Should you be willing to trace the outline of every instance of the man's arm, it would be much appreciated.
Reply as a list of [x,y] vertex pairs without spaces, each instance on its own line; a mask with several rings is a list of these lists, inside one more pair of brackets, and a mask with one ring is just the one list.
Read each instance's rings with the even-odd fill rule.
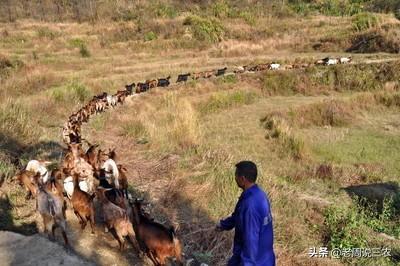
[[235,226],[235,211],[231,216],[225,219],[221,220],[217,226],[223,230],[230,230],[234,228]]
[[250,204],[243,213],[241,219],[243,231],[242,230],[243,243],[241,257],[242,262],[244,266],[256,266],[256,260],[258,252],[259,242],[259,236],[262,224],[254,209]]

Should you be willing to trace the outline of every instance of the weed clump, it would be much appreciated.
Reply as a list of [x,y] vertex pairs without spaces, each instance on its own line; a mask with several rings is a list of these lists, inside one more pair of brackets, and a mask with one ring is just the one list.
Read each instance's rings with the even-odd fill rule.
[[220,42],[223,38],[225,30],[223,26],[219,20],[212,18],[208,19],[194,15],[192,15],[187,17],[184,21],[183,25],[189,26],[195,39],[206,42],[213,43]]
[[379,22],[379,20],[377,16],[375,14],[367,12],[363,12],[365,13],[360,13],[354,16],[352,21],[354,30],[359,31],[363,31],[377,26]]

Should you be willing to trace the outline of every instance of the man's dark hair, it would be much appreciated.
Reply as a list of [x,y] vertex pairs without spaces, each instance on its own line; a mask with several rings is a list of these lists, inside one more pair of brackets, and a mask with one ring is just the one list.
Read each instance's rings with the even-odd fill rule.
[[236,176],[242,176],[246,178],[249,181],[253,183],[256,181],[257,177],[257,167],[255,163],[251,161],[241,161],[235,165],[236,167],[236,173],[235,171]]

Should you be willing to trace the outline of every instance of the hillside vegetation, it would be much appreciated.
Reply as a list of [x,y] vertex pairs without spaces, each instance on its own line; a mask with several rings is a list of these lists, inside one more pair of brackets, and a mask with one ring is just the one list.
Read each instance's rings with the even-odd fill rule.
[[[104,92],[113,93],[130,83],[171,75],[174,83],[178,74],[228,67],[229,72],[238,66],[276,61],[282,64],[308,64],[327,56],[352,55],[352,64],[250,73],[189,81],[182,85],[156,89],[128,99],[126,103],[93,118],[83,128],[83,136],[92,143],[99,143],[102,148],[116,147],[119,162],[128,168],[130,191],[151,203],[151,213],[157,220],[176,225],[187,257],[212,265],[223,265],[231,251],[232,233],[217,234],[212,228],[219,219],[230,214],[240,193],[233,179],[234,164],[241,160],[254,160],[260,169],[259,183],[267,192],[271,200],[278,265],[397,265],[400,261],[400,191],[399,186],[400,82],[400,26],[398,1],[362,0],[282,1],[96,1],[17,1],[2,1],[0,6],[0,184],[0,229],[32,234],[37,232],[41,221],[35,212],[34,201],[25,202],[24,191],[11,181],[13,174],[31,159],[46,159],[58,164],[63,153],[60,128],[70,115],[95,95]],[[310,258],[308,252],[311,247],[347,248],[362,247],[389,247],[392,257],[366,258]],[[93,236],[75,234],[79,255],[102,265],[111,261],[103,249],[110,249],[123,266],[136,262],[110,245],[98,250]],[[73,232],[78,226],[76,221],[69,221]]]

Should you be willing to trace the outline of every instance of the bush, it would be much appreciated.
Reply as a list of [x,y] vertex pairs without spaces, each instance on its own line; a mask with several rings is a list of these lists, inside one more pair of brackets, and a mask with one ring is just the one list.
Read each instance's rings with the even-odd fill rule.
[[353,26],[353,28],[357,31],[361,31],[369,29],[377,26],[379,22],[379,21],[378,17],[374,14],[367,12],[363,13],[361,13],[354,16],[352,20]]
[[228,16],[230,12],[230,8],[228,4],[225,1],[221,0],[219,1],[218,1],[212,5],[212,11],[214,16],[218,18],[223,18]]
[[80,48],[79,52],[82,57],[86,58],[91,56],[91,55],[86,45],[84,44],[80,46]]
[[365,247],[366,243],[366,237],[363,233],[363,229],[361,227],[363,224],[363,219],[359,219],[361,218],[356,207],[349,208],[332,206],[326,210],[324,215],[325,219],[324,223],[325,227],[325,241],[329,248],[329,249],[338,248],[358,248]]
[[85,45],[85,43],[82,39],[76,38],[72,39],[71,38],[68,42],[71,47],[75,48],[79,48],[83,45]]
[[64,86],[55,88],[51,93],[52,98],[57,102],[78,103],[83,103],[89,98],[91,94],[90,92],[84,85],[74,81]]
[[14,100],[8,99],[0,108],[0,130],[1,134],[5,137],[9,137],[12,139],[17,140],[23,143],[28,143],[36,140],[40,135],[40,131],[37,124],[34,120],[33,115],[24,105]]
[[193,15],[188,17],[184,20],[184,25],[190,26],[194,38],[200,41],[204,41],[213,43],[221,41],[223,37],[225,31],[220,21],[216,19],[210,19],[204,18],[197,16]]
[[155,8],[155,14],[157,17],[168,18],[174,18],[178,16],[178,12],[175,8],[174,6],[160,3]]
[[158,39],[157,38],[156,32],[155,34],[153,31],[149,31],[151,32],[146,33],[144,37],[145,42],[146,41],[150,41]]
[[222,92],[216,93],[211,96],[206,102],[200,104],[199,109],[202,114],[212,113],[221,110],[236,106],[252,104],[257,99],[257,95],[252,92],[241,91],[237,91],[232,93]]
[[46,27],[41,27],[37,30],[37,34],[39,38],[47,38],[51,40],[53,40],[54,39],[60,35],[60,33],[52,30]]

